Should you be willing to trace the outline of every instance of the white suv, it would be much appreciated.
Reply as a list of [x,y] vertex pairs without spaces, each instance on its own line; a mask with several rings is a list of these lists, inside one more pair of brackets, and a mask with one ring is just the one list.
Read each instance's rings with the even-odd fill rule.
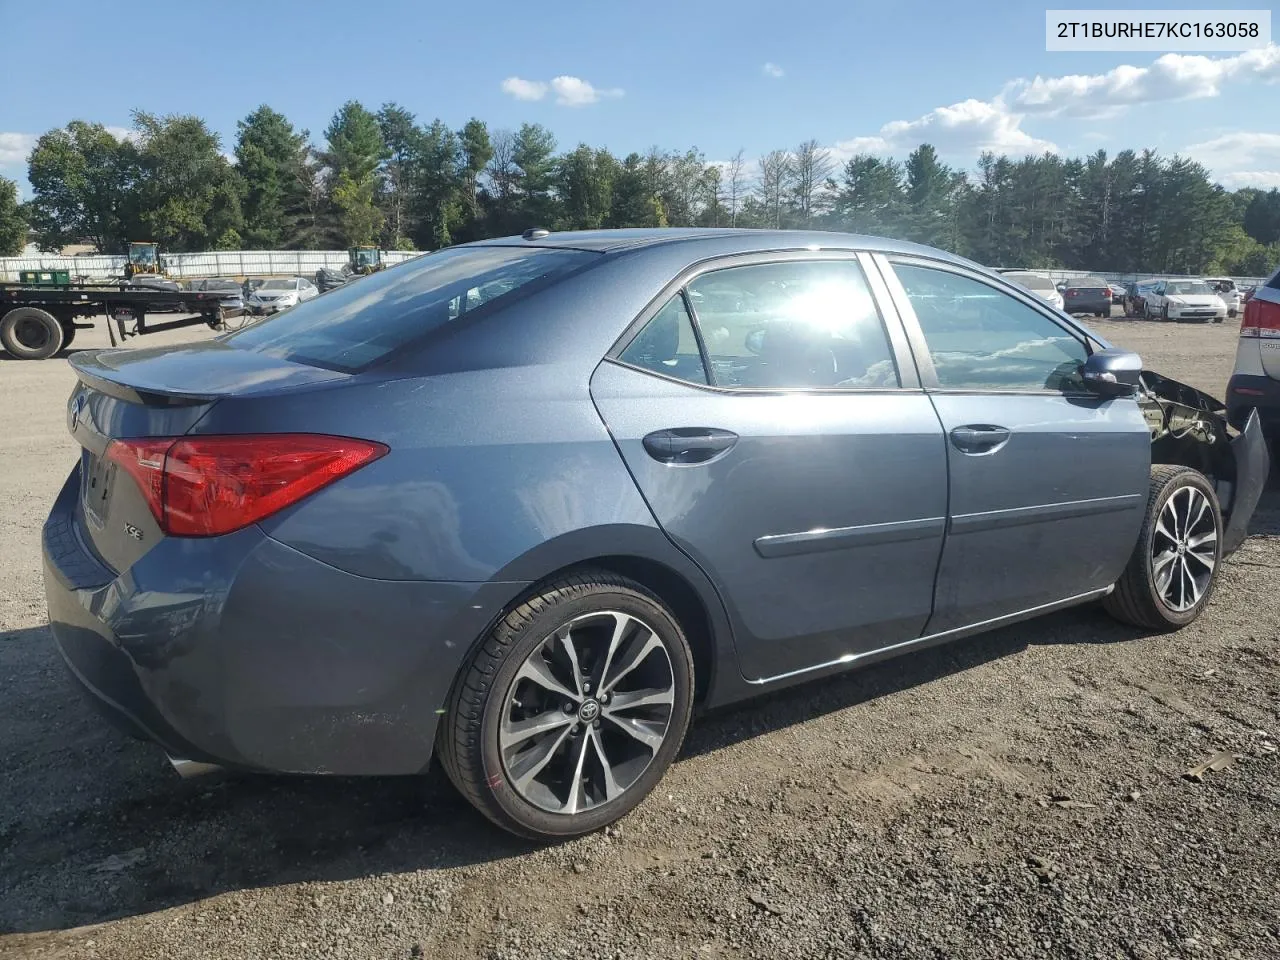
[[1220,323],[1226,319],[1228,306],[1204,280],[1185,279],[1181,280],[1166,280],[1158,282],[1147,295],[1145,301],[1146,318],[1158,317],[1165,320],[1202,322],[1211,321]]
[[1265,284],[1258,287],[1252,298],[1245,304],[1234,372],[1228,384],[1226,401],[1229,421],[1239,429],[1244,423],[1251,409],[1257,409],[1264,432],[1271,443],[1273,455],[1280,461],[1280,269]]

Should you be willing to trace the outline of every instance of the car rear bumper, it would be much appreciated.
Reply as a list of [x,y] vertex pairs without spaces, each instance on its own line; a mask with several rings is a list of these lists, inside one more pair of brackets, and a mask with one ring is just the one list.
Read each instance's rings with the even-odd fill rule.
[[1226,396],[1227,417],[1232,426],[1238,429],[1243,428],[1250,410],[1257,409],[1263,432],[1274,440],[1280,436],[1280,381],[1262,375],[1235,374],[1229,380]]
[[84,543],[76,522],[79,470],[66,481],[43,531],[44,575],[51,631],[63,659],[95,704],[121,728],[156,741],[172,756],[230,767],[278,772],[387,775],[418,773],[429,764],[437,723],[452,684],[472,645],[523,584],[373,580],[355,576],[313,559],[251,527],[221,537],[205,539],[165,538],[122,574],[103,566]]

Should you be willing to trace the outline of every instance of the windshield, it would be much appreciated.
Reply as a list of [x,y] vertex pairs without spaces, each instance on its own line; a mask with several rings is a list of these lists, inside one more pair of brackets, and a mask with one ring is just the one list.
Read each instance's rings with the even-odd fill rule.
[[1165,295],[1208,295],[1214,293],[1205,282],[1198,281],[1180,281],[1176,282],[1169,282],[1166,287]]
[[154,262],[155,256],[155,248],[149,247],[135,247],[130,250],[129,255],[130,262],[149,264]]
[[407,343],[536,279],[565,273],[600,256],[594,253],[539,247],[480,246],[448,248],[342,286],[224,338],[229,344],[283,359],[354,371],[377,361]]
[[292,280],[268,280],[261,285],[259,289],[265,291],[291,291],[296,289],[296,283]]

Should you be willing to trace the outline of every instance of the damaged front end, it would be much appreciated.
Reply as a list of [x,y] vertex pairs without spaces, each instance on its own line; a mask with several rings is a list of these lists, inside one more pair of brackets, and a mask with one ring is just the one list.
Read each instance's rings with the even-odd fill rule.
[[1143,370],[1137,397],[1151,432],[1153,463],[1178,464],[1194,468],[1214,481],[1224,516],[1223,555],[1233,553],[1245,539],[1249,524],[1267,481],[1269,470],[1269,456],[1256,411],[1252,411],[1238,435],[1229,427],[1224,404],[1206,393],[1151,371]]

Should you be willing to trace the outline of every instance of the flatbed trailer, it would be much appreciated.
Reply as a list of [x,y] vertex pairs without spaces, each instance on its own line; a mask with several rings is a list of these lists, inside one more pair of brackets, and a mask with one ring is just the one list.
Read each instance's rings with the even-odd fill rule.
[[[108,331],[112,345],[116,346],[131,337],[183,327],[204,324],[215,330],[223,329],[226,320],[243,311],[228,308],[217,292],[153,290],[120,284],[106,284],[44,287],[0,284],[0,345],[16,359],[47,359],[70,345],[77,330],[93,328],[94,324],[79,321],[104,315],[108,318]],[[186,314],[175,319],[149,323],[147,315],[161,312]]]

